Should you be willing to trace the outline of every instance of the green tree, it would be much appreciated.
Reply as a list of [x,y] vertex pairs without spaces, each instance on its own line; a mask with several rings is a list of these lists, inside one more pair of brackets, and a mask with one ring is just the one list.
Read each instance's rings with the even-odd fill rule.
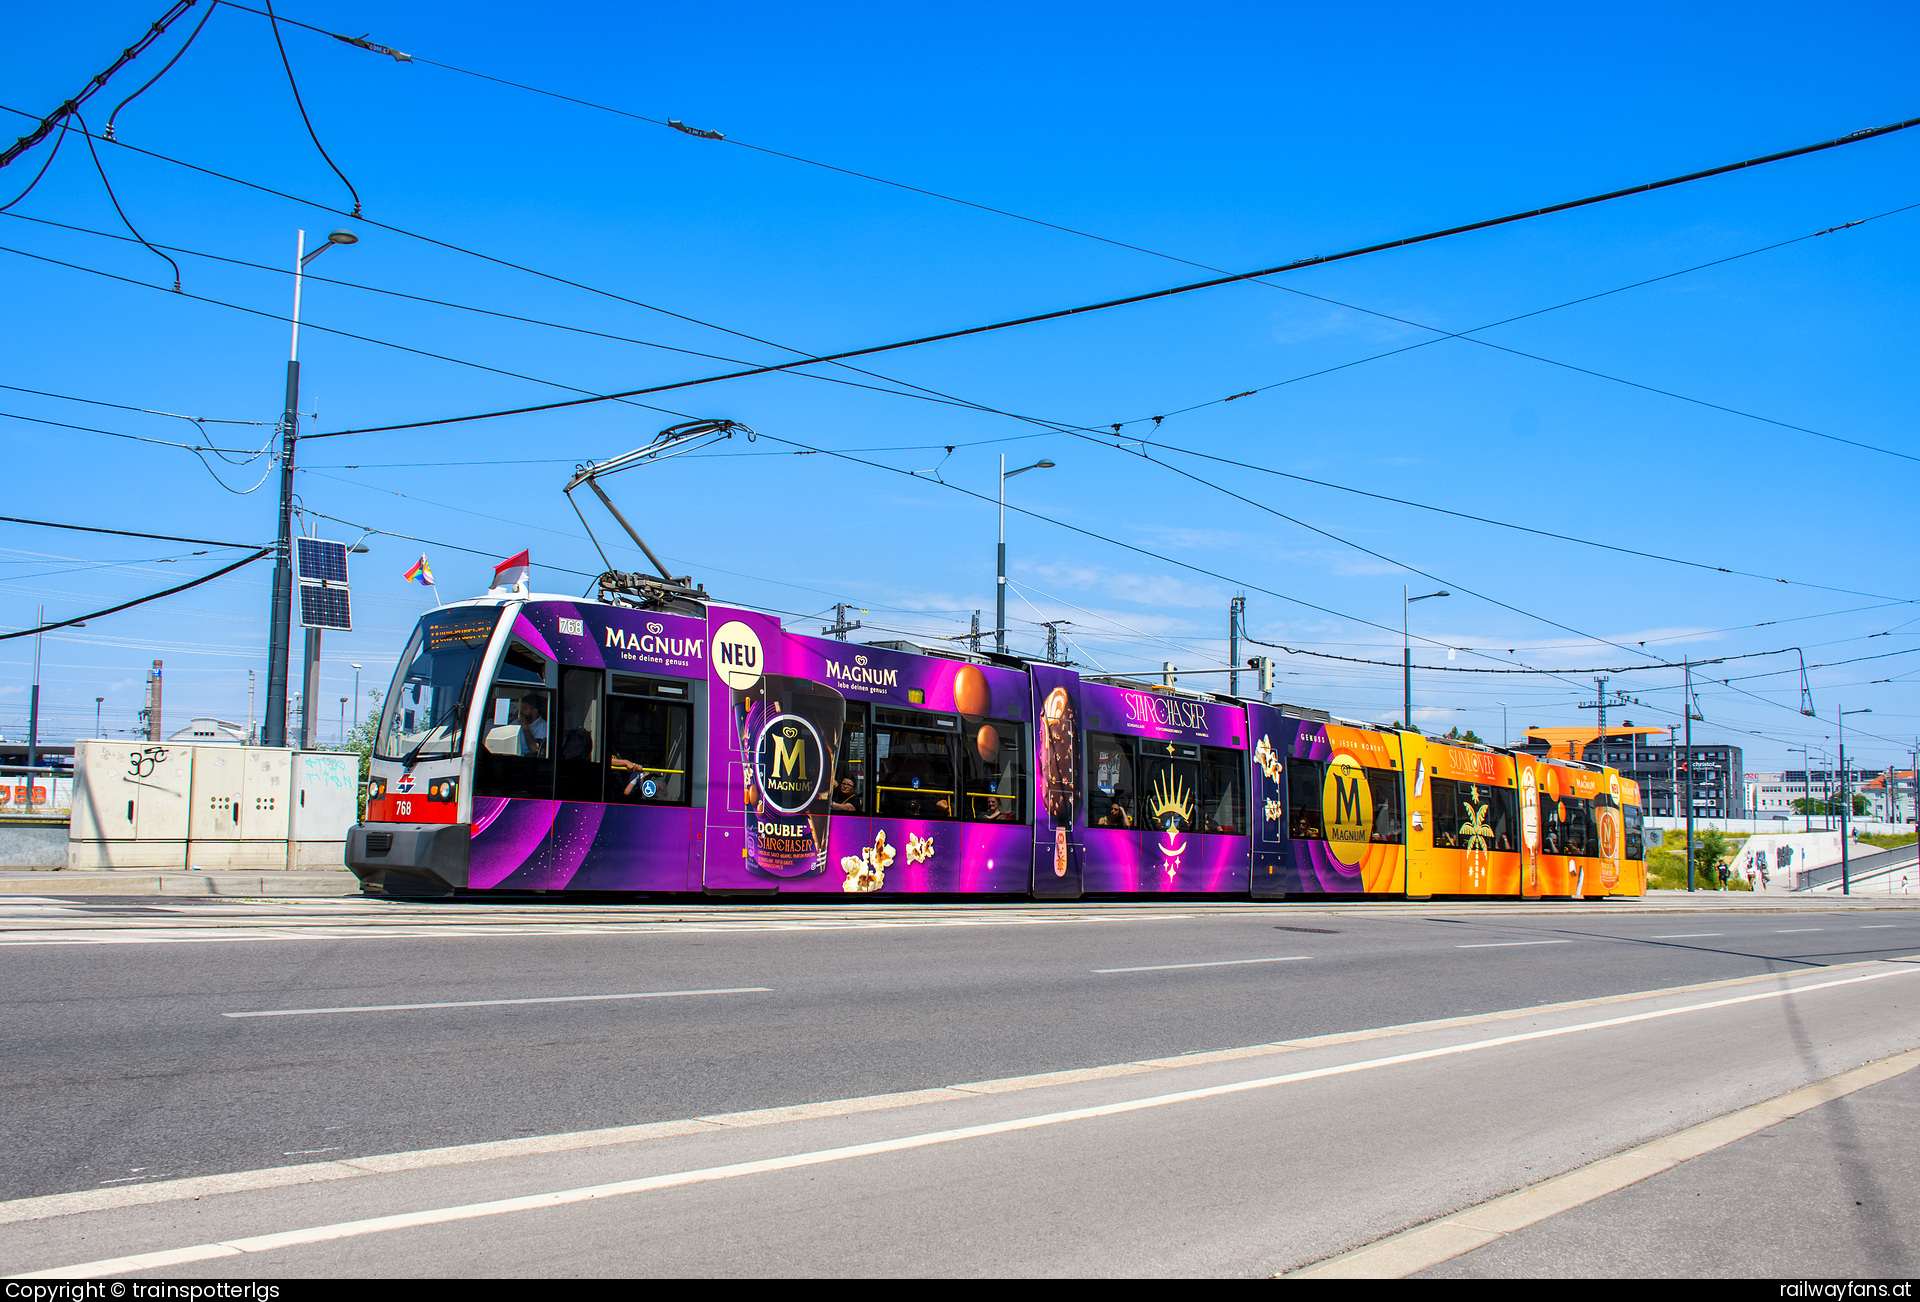
[[1487,744],[1470,729],[1463,733],[1457,725],[1446,734],[1447,738],[1474,744]]
[[358,792],[357,819],[364,821],[367,784],[370,774],[371,755],[380,724],[382,695],[378,690],[369,689],[366,693],[372,706],[358,725],[351,729],[342,750],[356,754],[358,758]]
[[[1792,803],[1793,812],[1803,816],[1840,815],[1844,802],[1836,796],[1829,799],[1822,799],[1806,797],[1795,799]],[[1852,816],[1861,817],[1869,812],[1870,802],[1864,794],[1852,793]]]
[[1699,846],[1694,855],[1696,886],[1719,890],[1720,885],[1717,868],[1732,859],[1737,849],[1724,833],[1717,830],[1706,830],[1696,837]]

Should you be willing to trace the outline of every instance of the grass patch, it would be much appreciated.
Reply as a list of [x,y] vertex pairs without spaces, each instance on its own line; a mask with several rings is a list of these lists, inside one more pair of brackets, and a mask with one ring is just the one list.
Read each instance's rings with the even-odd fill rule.
[[1914,844],[1920,836],[1915,833],[1906,833],[1902,834],[1861,834],[1856,839],[1860,842],[1870,844],[1883,849],[1892,849]]

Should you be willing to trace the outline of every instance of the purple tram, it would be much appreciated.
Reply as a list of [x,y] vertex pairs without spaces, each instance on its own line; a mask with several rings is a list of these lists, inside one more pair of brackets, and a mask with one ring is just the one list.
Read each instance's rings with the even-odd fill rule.
[[1324,712],[1083,676],[1062,665],[899,642],[865,645],[787,633],[773,617],[679,596],[628,605],[499,591],[421,617],[385,696],[371,761],[365,820],[350,831],[344,859],[369,894],[405,899],[473,892],[970,895],[1071,899],[1086,894],[1202,893],[1237,898],[1408,893],[1407,862],[1425,847],[1426,763],[1416,790],[1407,746],[1430,741],[1414,733],[1334,722]]

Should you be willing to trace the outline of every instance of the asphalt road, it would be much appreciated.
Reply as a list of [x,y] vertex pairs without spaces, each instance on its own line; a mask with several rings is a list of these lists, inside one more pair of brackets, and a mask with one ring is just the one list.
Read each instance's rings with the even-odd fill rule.
[[[422,1152],[0,1204],[0,1260],[9,1271],[261,1279],[307,1276],[915,1276],[1256,1275],[1290,1271],[1562,1174],[1576,1182],[1608,1156],[1768,1112],[1784,1092],[1817,1093],[1847,1079],[1913,1080],[1920,967],[1899,961],[1856,963],[1392,1029],[884,1098],[665,1124],[620,1137],[551,1136],[477,1153]],[[1780,1251],[1761,1262],[1711,1250],[1681,1226],[1684,1252],[1662,1251],[1676,1204],[1701,1203],[1699,1185],[1663,1195],[1658,1182],[1686,1178],[1782,1125],[1570,1212],[1600,1211],[1567,1246],[1532,1237],[1559,1229],[1557,1216],[1511,1234],[1473,1273],[1583,1274],[1618,1255],[1644,1274],[1767,1275],[1805,1259],[1847,1276],[1898,1260],[1913,1230],[1897,1197],[1852,1215],[1851,1238],[1820,1257]],[[1911,1174],[1907,1157],[1857,1171],[1845,1115],[1816,1109],[1801,1147],[1735,1169],[1759,1188],[1706,1186],[1717,1200],[1799,1192],[1799,1220],[1835,1242],[1833,1197]],[[1648,1185],[1667,1205],[1639,1223],[1640,1241],[1615,1243],[1632,1225],[1606,1210]],[[1893,1114],[1891,1142],[1910,1155],[1910,1115]],[[1793,1161],[1824,1164],[1808,1180]]]
[[[898,912],[924,926],[838,911],[658,910],[650,930],[613,930],[620,911],[395,914],[372,902],[253,914],[217,939],[153,926],[215,915],[104,901],[75,906],[0,904],[9,976],[0,1023],[0,1084],[8,1101],[0,1199],[836,1099],[1204,1051],[1771,973],[1792,973],[1920,951],[1920,912],[1607,914],[1414,911],[1322,914],[1263,908],[961,908]],[[395,917],[427,919],[392,933]],[[314,935],[313,920],[345,920]]]

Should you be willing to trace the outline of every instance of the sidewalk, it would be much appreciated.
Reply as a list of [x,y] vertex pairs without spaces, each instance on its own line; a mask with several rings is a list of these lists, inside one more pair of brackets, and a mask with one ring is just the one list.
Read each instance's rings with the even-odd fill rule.
[[338,869],[285,871],[95,871],[0,869],[0,897],[20,896],[111,895],[115,896],[188,895],[246,898],[337,897],[360,894],[359,881],[344,867]]
[[1523,1228],[1415,1274],[1414,1278],[1892,1278],[1911,1278],[1920,1268],[1920,1149],[1910,1141],[1920,1117],[1920,1072],[1909,1071],[1824,1104],[1619,1190]]

